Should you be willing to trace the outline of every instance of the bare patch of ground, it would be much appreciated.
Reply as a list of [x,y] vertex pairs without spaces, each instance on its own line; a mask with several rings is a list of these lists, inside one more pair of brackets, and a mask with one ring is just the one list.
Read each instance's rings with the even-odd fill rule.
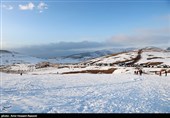
[[156,59],[165,59],[161,57],[153,57],[151,58],[147,58],[147,60]]
[[99,74],[99,73],[106,74],[111,74],[117,69],[115,68],[111,68],[107,70],[87,70],[79,71],[69,72],[65,72],[61,74],[71,74],[82,73],[86,73]]
[[140,63],[146,65],[151,65],[153,66],[156,65],[154,66],[162,64],[164,62],[149,62],[145,63]]

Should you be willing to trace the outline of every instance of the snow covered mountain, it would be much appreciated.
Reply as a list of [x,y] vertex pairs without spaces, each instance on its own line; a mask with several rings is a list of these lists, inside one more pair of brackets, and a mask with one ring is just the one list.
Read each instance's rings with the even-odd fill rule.
[[135,64],[142,65],[140,64],[149,65],[169,65],[170,67],[170,51],[165,50],[155,47],[145,47],[147,48],[138,49],[131,51],[116,53],[109,55],[108,55],[93,59],[80,63],[83,64],[90,64],[90,65],[94,64],[96,65],[109,64],[113,65],[116,64],[120,65],[121,64],[125,64],[130,65]]
[[137,49],[131,48],[119,49],[103,50],[92,52],[83,53],[70,55],[69,56],[61,57],[53,59],[44,59],[28,56],[23,54],[15,53],[17,52],[12,52],[5,50],[0,50],[0,53],[1,65],[23,64],[36,64],[40,62],[46,61],[54,63],[72,63],[89,64],[99,64],[97,65],[106,64],[130,64],[136,64],[155,65],[153,64],[160,65],[170,65],[170,51],[155,47],[145,47],[147,48]]
[[152,51],[163,52],[167,50],[164,50],[164,49],[152,46],[150,46],[148,47],[143,48],[141,49],[147,51],[148,50]]
[[5,50],[0,50],[0,58],[1,62],[0,65],[5,65],[20,64],[35,64],[41,62],[46,60],[34,57],[29,56],[15,52],[13,52]]
[[0,50],[0,57],[1,61],[0,65],[5,65],[22,64],[36,64],[40,62],[47,61],[54,63],[76,63],[84,61],[95,58],[111,54],[115,52],[118,52],[131,50],[134,48],[118,49],[114,48],[116,49],[106,50],[101,50],[93,52],[89,52],[76,54],[70,55],[64,57],[60,57],[51,59],[43,59],[35,57],[29,56],[25,54],[21,54],[19,53],[6,50]]
[[146,49],[148,48],[143,48],[142,51],[141,55],[141,59],[137,62],[137,64],[141,64],[154,65],[166,65],[170,66],[170,51],[161,49],[159,48],[154,48]]
[[167,50],[170,50],[170,47],[168,47]]
[[115,53],[121,52],[125,52],[136,49],[134,48],[111,48],[113,49],[105,50],[100,50],[92,52],[88,52],[76,54],[74,54],[66,56],[60,57],[49,59],[50,62],[61,63],[77,63],[85,61],[96,58],[108,55]]

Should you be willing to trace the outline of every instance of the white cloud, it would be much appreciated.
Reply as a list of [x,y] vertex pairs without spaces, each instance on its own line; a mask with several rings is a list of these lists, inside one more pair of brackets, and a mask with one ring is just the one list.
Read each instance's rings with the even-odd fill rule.
[[42,13],[44,9],[48,9],[47,3],[46,5],[44,2],[40,2],[37,7],[37,9],[38,9],[40,13]]
[[41,13],[46,9],[48,9],[48,5],[43,2],[40,2],[37,6],[35,5],[31,2],[30,3],[23,5],[19,5],[19,9],[22,10],[33,10],[35,8],[40,11],[38,12]]
[[2,5],[2,9],[3,8],[7,10],[13,10],[13,6],[9,5]]
[[22,10],[33,10],[35,6],[31,1],[30,3],[29,3],[25,5],[19,5],[19,9]]

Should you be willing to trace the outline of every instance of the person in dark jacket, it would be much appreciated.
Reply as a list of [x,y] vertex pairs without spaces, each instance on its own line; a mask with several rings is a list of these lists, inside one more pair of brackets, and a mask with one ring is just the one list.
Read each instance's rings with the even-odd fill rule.
[[161,70],[159,74],[161,76],[162,75]]
[[137,76],[139,72],[140,71],[136,71]]
[[137,73],[135,70],[134,72],[135,76]]
[[142,75],[143,71],[142,73],[142,70],[139,70],[139,74]]
[[21,70],[20,73],[21,77],[23,73]]
[[165,76],[167,76],[167,71],[165,69]]

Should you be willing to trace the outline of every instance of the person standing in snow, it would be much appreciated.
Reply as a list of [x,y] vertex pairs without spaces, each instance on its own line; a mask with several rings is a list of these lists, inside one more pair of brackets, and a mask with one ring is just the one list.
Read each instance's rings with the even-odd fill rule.
[[162,75],[161,70],[159,74],[161,76]]
[[20,73],[21,77],[23,73],[21,69]]
[[137,76],[139,72],[140,71],[136,71]]
[[135,76],[136,75],[136,71],[134,71]]
[[142,74],[142,70],[140,68],[139,73],[141,76]]
[[167,76],[167,71],[165,69],[165,76]]

